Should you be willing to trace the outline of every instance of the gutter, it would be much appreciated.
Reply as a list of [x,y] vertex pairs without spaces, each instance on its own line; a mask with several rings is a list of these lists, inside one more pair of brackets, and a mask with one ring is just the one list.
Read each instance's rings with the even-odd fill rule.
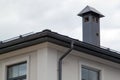
[[70,54],[70,53],[73,49],[74,45],[74,41],[71,41],[71,46],[66,53],[62,55],[59,59],[58,64],[58,80],[62,80],[62,62],[65,57]]

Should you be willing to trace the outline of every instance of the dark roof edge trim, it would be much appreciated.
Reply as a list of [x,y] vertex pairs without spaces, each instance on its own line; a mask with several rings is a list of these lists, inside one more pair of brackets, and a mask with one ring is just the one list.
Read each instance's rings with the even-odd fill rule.
[[74,47],[75,45],[74,50],[85,52],[87,54],[99,57],[105,59],[109,60],[113,62],[119,63],[120,65],[120,54],[104,49],[98,47],[82,42],[75,39],[70,38],[66,36],[61,35],[54,32],[52,32],[48,30],[43,30],[45,31],[29,36],[28,36],[24,38],[18,39],[5,44],[2,47],[0,44],[0,54],[4,54],[8,52],[20,49],[34,45],[39,44],[45,42],[49,42],[62,46],[66,47],[70,47],[70,44],[73,39],[75,42]]

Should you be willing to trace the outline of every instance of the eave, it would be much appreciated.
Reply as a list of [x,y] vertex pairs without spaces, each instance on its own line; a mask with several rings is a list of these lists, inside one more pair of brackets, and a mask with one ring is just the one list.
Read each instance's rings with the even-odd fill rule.
[[35,45],[46,42],[54,43],[54,44],[62,46],[69,48],[70,46],[71,41],[74,40],[75,44],[74,42],[74,50],[81,51],[79,52],[84,52],[86,54],[92,55],[100,58],[108,60],[113,62],[118,63],[120,64],[120,54],[119,54],[116,52],[115,52],[102,48],[86,43],[72,38],[62,35],[59,34],[51,31],[49,30],[44,30],[44,31],[30,35],[25,37],[21,37],[17,39],[4,43],[1,43],[0,46],[0,54],[5,54],[9,52],[24,48]]

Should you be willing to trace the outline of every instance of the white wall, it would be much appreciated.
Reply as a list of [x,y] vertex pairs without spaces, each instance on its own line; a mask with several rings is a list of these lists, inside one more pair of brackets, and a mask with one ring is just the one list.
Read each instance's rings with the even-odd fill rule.
[[99,62],[88,59],[81,57],[80,57],[73,55],[69,55],[68,58],[67,56],[63,62],[63,80],[81,80],[81,68],[83,65],[86,66],[94,68],[100,70],[100,80],[120,80],[120,65],[119,68],[108,65],[102,64],[104,63],[99,63]]
[[57,50],[53,49],[51,49],[47,48],[47,44],[48,45],[46,42],[45,44],[39,45],[34,46],[23,49],[22,49],[8,53],[4,54],[5,55],[0,55],[0,80],[6,80],[6,72],[7,74],[6,68],[9,64],[10,65],[18,63],[25,61],[27,61],[27,80],[57,80],[57,58],[58,60],[57,54]]
[[[38,60],[40,59],[37,59],[41,57],[37,55],[42,54],[46,55],[45,54],[46,49],[45,51],[46,47],[47,49],[46,44],[46,43],[44,44],[37,45],[30,47],[26,48],[11,52],[1,55],[0,56],[0,80],[7,80],[6,77],[6,72],[7,74],[6,68],[9,64],[10,65],[18,63],[25,61],[27,61],[27,80],[39,80],[37,77],[41,75],[38,75],[38,72],[39,66],[43,65],[45,63],[43,63],[39,65],[40,62]],[[38,52],[42,51],[41,52],[41,53]]]
[[38,71],[38,76],[37,80],[57,80],[57,51],[52,49],[46,48],[45,48],[41,50],[38,50],[38,69],[37,67]]
[[[17,51],[11,52],[8,54],[5,55],[0,55],[0,80],[7,80],[5,79],[6,71],[5,66],[19,62],[26,60],[28,61],[28,72],[27,77],[28,75],[28,80],[57,80],[58,76],[57,78],[58,67],[57,64],[59,57],[67,51],[67,49],[65,49],[62,47],[57,47],[56,45],[45,43],[46,44],[38,45],[34,46],[23,49]],[[105,60],[100,59],[96,57],[87,55],[82,55],[84,53],[74,51],[73,50],[71,54],[66,57],[63,61],[63,80],[81,80],[81,66],[84,65],[90,67],[97,68],[95,69],[101,70],[101,80],[120,80],[120,66],[115,63],[110,62]],[[80,55],[76,55],[76,54],[80,54]],[[10,53],[11,53],[11,55],[9,55]]]

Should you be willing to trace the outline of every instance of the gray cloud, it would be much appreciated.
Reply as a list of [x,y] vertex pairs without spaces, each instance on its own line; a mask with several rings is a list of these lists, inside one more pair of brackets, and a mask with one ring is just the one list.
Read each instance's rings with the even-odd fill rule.
[[[43,30],[44,29],[51,29],[51,30],[59,33],[65,35],[81,40],[82,40],[82,22],[81,18],[76,15],[87,5],[94,7],[104,14],[105,14],[106,17],[102,19],[101,20],[101,44],[108,47],[119,50],[120,44],[114,45],[113,44],[119,43],[120,37],[119,39],[120,27],[119,21],[120,17],[120,5],[119,7],[120,2],[119,0],[113,1],[115,0],[88,0],[90,1],[86,0],[0,0],[0,40],[2,40],[16,36],[22,34],[30,32],[38,32]],[[110,4],[105,4],[108,3]]]

